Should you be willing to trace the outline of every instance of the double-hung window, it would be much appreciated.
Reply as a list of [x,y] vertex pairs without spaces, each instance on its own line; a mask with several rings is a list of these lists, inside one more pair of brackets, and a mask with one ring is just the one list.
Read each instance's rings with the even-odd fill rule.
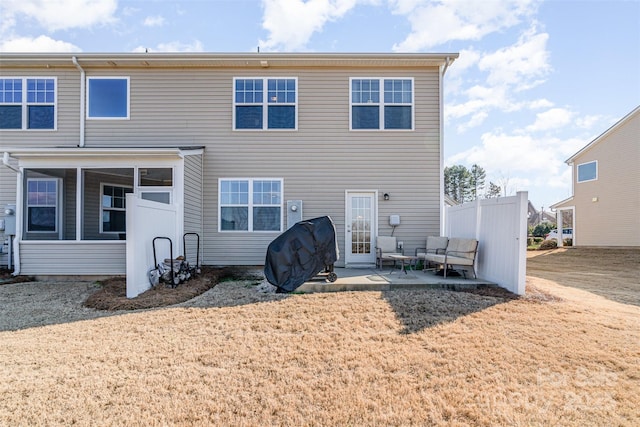
[[0,129],[31,130],[52,130],[56,128],[56,88],[57,80],[53,77],[35,77],[31,78],[15,77],[0,78]]
[[577,165],[577,181],[578,183],[590,181],[597,180],[597,161],[593,161]]
[[219,179],[219,231],[282,231],[282,191],[283,183],[282,179]]
[[297,78],[234,78],[234,129],[239,130],[252,129],[256,130],[273,129],[277,130],[290,129],[297,130]]
[[352,130],[413,130],[414,102],[413,89],[414,85],[413,78],[350,78],[350,121]]
[[134,192],[132,188],[128,186],[114,185],[102,183],[101,186],[101,214],[100,233],[124,233],[126,230],[126,194]]
[[27,232],[57,232],[58,218],[58,202],[59,180],[55,178],[33,178],[27,180],[27,201],[26,205],[27,211]]
[[118,119],[125,120],[130,118],[130,83],[128,77],[87,77],[87,118],[92,119]]

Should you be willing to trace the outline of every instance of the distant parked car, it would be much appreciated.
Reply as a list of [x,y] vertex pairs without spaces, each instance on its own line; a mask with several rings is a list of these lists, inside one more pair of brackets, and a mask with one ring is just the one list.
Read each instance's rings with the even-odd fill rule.
[[[562,239],[571,239],[573,238],[572,229],[573,228],[564,228],[562,234]],[[558,235],[558,231],[557,229],[553,229],[549,233],[545,235],[545,240],[557,239],[559,237]]]

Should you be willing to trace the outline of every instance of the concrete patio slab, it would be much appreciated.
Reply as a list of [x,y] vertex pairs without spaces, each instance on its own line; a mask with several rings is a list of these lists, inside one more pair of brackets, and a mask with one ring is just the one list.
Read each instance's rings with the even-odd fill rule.
[[339,278],[331,284],[321,276],[314,278],[297,288],[295,292],[325,292],[367,290],[381,291],[399,289],[440,288],[457,290],[464,289],[475,289],[481,286],[498,286],[494,283],[480,279],[466,279],[462,276],[448,277],[446,279],[430,270],[407,271],[407,274],[399,269],[393,269],[386,268],[382,270],[371,268],[335,268],[334,271]]

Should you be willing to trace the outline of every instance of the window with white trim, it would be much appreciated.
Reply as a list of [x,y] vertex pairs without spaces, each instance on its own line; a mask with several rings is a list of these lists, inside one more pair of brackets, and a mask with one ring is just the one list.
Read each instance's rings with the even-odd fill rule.
[[219,231],[247,231],[251,232],[262,231],[274,231],[278,232],[282,230],[282,199],[283,179],[219,179]]
[[57,232],[58,218],[58,207],[59,199],[58,195],[59,187],[59,180],[47,178],[31,178],[27,180],[27,232]]
[[297,78],[289,77],[285,78],[234,78],[234,92],[233,129],[238,130],[270,130],[297,129]]
[[577,181],[578,183],[590,181],[597,180],[597,161],[593,161],[577,165]]
[[413,78],[350,78],[350,129],[355,130],[413,130],[413,117],[414,113]]
[[56,130],[56,105],[57,79],[53,77],[6,77],[0,79],[0,129],[29,130]]
[[129,77],[87,77],[87,118],[92,119],[120,119],[125,120],[130,118],[130,84]]
[[116,185],[101,183],[101,206],[100,213],[101,217],[100,228],[100,233],[122,233],[126,232],[126,193],[133,193],[133,188],[128,186]]

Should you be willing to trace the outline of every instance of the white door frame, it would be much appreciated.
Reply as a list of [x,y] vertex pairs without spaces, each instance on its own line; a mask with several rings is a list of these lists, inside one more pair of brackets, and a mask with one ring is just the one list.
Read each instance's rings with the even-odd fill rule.
[[[349,266],[349,264],[366,264],[375,265],[375,241],[378,232],[377,228],[378,222],[378,190],[345,190],[345,266]],[[371,214],[370,235],[371,245],[370,254],[352,254],[351,250],[352,246],[352,233],[351,228],[352,226],[350,206],[351,208],[350,196],[366,196],[371,197]]]

